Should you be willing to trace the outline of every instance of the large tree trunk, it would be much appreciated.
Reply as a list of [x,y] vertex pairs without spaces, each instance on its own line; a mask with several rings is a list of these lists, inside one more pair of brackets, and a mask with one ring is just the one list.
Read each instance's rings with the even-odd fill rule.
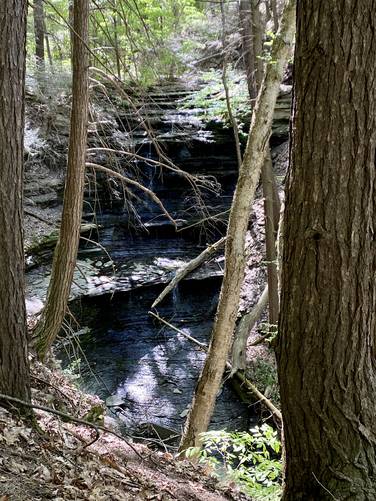
[[44,11],[44,7],[43,0],[34,0],[33,8],[34,10],[34,27],[35,49],[35,56],[37,67],[39,70],[43,71],[45,67],[45,51],[44,46],[45,30]]
[[0,324],[0,392],[28,401],[30,400],[30,389],[27,350],[27,337],[24,292],[23,216],[23,149],[24,103],[25,50],[26,28],[26,0],[2,0],[0,4],[0,177],[1,181],[0,194]]
[[266,73],[253,116],[249,137],[231,209],[227,234],[225,257],[225,269],[219,304],[207,356],[203,370],[198,383],[181,445],[181,450],[200,445],[200,433],[207,430],[214,407],[231,344],[233,332],[238,311],[240,291],[244,276],[245,264],[245,239],[251,208],[269,140],[274,109],[285,65],[289,55],[295,29],[295,0],[288,0],[286,5],[279,32],[275,38],[272,54],[273,63],[267,65]]
[[376,500],[376,361],[375,354],[376,310],[376,177],[375,168],[376,120],[376,0],[352,0],[336,2],[300,0],[298,4],[297,33],[295,64],[295,89],[291,160],[285,209],[280,330],[277,353],[284,427],[286,464],[284,501],[335,499],[342,500]]
[[88,0],[75,0],[74,5],[73,24],[74,28],[73,39],[73,97],[67,171],[65,184],[63,212],[59,238],[54,255],[51,277],[47,297],[46,305],[35,331],[36,346],[39,357],[43,360],[56,337],[61,327],[67,306],[76,260],[79,241],[85,178],[85,164],[87,133],[88,107],[88,25],[89,9]]

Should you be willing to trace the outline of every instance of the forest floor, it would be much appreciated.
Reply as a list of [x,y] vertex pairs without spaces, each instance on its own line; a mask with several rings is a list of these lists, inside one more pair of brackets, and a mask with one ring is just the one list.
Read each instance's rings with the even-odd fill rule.
[[[0,501],[53,500],[57,501],[84,500],[96,501],[103,500],[160,500],[205,501],[244,500],[250,499],[231,485],[221,484],[211,475],[209,470],[186,461],[178,460],[170,453],[153,451],[145,446],[107,432],[100,432],[99,439],[95,429],[80,423],[75,423],[46,411],[35,409],[36,423],[33,427],[17,418],[5,409],[0,408]],[[83,393],[57,368],[51,368],[31,360],[32,396],[33,403],[85,420],[98,419],[97,424],[103,425],[116,433],[116,427],[107,416],[99,416],[106,406],[97,398]]]

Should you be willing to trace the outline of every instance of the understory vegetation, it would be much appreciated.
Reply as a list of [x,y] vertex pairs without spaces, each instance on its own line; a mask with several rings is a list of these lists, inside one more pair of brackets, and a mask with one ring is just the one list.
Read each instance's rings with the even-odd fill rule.
[[274,429],[266,424],[252,428],[247,432],[209,431],[201,435],[203,448],[198,451],[193,448],[186,450],[186,457],[193,457],[199,454],[199,463],[211,465],[217,478],[223,481],[232,481],[236,483],[253,498],[273,501],[279,499],[281,494],[281,473],[282,467],[280,454],[281,450],[281,444]]

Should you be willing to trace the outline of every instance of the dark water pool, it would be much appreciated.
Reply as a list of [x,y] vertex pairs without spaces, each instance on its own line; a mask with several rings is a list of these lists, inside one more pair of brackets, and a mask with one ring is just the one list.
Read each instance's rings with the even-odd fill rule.
[[[74,343],[66,343],[60,354],[66,367],[75,353],[80,359],[80,384],[84,389],[105,399],[112,395],[125,398],[121,418],[129,428],[133,428],[142,423],[153,423],[179,431],[184,424],[186,411],[191,399],[205,356],[193,343],[171,329],[165,327],[148,315],[149,307],[162,289],[154,286],[116,295],[82,299],[74,303],[71,308],[83,327],[88,327],[90,331],[79,336],[80,349],[74,348]],[[218,280],[184,281],[176,291],[167,298],[158,309],[160,315],[201,342],[207,342],[210,333],[216,299],[220,285]],[[225,383],[219,396],[211,428],[247,429],[249,420],[249,408],[241,403],[229,385]]]

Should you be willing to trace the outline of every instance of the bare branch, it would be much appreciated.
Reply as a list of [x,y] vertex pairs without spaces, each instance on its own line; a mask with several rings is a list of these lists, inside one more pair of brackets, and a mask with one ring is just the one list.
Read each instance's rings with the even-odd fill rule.
[[165,215],[171,222],[174,226],[176,230],[177,227],[176,222],[172,217],[164,206],[162,202],[155,193],[138,182],[123,175],[113,170],[95,163],[86,162],[86,166],[107,173],[107,174],[120,179],[124,182],[128,184],[132,185],[143,191],[160,207],[162,211]]
[[165,288],[153,303],[151,307],[155,308],[174,287],[183,279],[190,273],[208,259],[222,247],[225,243],[226,237],[222,237],[221,239],[208,247],[204,251],[181,268],[177,271],[175,276]]

